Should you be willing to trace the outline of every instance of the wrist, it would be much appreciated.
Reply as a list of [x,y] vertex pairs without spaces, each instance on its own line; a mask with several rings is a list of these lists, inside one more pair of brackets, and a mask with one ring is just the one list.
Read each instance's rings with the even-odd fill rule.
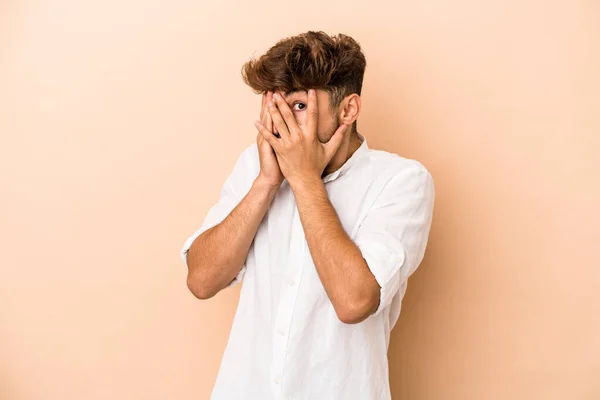
[[317,176],[309,176],[303,175],[305,176],[299,176],[286,178],[291,187],[293,191],[319,186],[323,186],[323,182],[321,178]]
[[277,192],[281,184],[281,182],[277,183],[271,181],[265,178],[261,175],[259,174],[255,180],[254,179],[253,186],[255,187],[266,191],[270,193],[274,193]]

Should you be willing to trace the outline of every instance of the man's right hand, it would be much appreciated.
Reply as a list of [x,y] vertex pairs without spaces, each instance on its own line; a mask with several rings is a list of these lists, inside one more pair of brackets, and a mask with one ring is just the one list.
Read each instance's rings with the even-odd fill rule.
[[[257,133],[257,141],[260,163],[260,172],[257,179],[266,184],[275,187],[279,187],[281,184],[284,178],[274,151],[270,144],[266,141],[260,132]],[[267,107],[267,103],[272,100],[273,92],[269,92],[263,94],[260,120],[269,130],[273,131],[273,124],[272,119]]]

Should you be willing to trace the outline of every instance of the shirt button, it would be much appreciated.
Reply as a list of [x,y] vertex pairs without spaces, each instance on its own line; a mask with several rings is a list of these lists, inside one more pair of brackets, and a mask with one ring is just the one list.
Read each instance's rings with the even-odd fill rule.
[[279,328],[278,331],[278,332],[282,337],[285,333],[286,332],[282,329],[284,328]]
[[274,382],[277,384],[279,384],[280,380],[279,376],[277,376],[274,378]]
[[289,284],[290,286],[294,286],[296,282],[294,281],[296,280],[291,279],[290,281],[289,279]]

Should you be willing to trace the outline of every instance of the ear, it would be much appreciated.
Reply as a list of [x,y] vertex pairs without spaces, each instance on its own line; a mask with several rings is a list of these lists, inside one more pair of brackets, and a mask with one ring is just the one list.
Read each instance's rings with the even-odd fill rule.
[[340,124],[343,124],[351,126],[357,119],[360,113],[362,104],[361,102],[361,98],[357,93],[353,93],[342,100],[339,107],[339,114],[338,116]]

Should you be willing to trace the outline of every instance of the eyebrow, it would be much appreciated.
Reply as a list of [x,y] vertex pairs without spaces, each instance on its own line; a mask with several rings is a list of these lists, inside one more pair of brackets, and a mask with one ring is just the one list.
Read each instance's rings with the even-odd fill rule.
[[284,94],[285,99],[287,100],[288,98],[289,97],[297,93],[302,92],[306,92],[306,90],[294,90]]

